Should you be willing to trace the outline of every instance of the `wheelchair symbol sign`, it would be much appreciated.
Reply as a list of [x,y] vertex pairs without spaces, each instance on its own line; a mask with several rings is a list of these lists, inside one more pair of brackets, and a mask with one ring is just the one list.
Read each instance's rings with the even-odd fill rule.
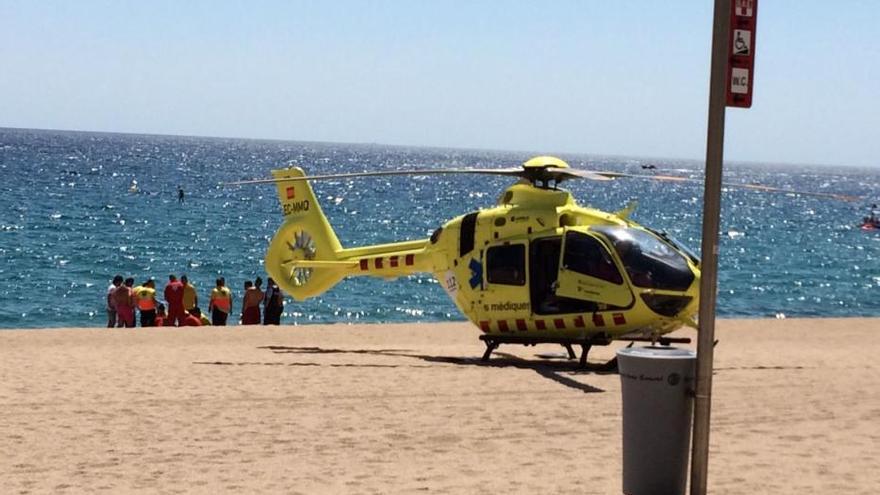
[[748,56],[751,54],[751,32],[747,30],[734,29],[733,48],[733,55]]

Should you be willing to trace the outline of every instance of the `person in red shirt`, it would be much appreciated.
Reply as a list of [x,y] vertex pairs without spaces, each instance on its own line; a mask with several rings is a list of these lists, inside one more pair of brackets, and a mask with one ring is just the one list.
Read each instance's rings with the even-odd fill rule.
[[158,305],[153,327],[154,326],[159,327],[166,326],[170,326],[169,319],[166,313],[166,308],[164,304],[160,303]]
[[173,275],[169,275],[169,281],[164,290],[164,295],[165,299],[168,304],[168,317],[166,321],[166,326],[183,326],[183,321],[186,316],[183,302],[184,290],[184,285]]
[[180,326],[202,326],[200,309],[197,307],[193,307],[190,311],[185,317],[182,322]]

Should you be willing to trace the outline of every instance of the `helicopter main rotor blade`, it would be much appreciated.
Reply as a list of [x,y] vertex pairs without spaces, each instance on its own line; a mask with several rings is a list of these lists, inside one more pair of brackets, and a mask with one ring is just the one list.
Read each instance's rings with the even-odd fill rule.
[[544,170],[550,173],[556,175],[556,179],[560,181],[566,179],[577,178],[581,178],[596,181],[609,181],[615,179],[605,174],[606,173],[582,169],[560,168],[551,167]]
[[[855,196],[840,194],[805,191],[774,187],[758,184],[751,184],[722,182],[722,187],[745,189],[776,193],[800,194],[801,195],[833,199],[845,201],[854,201],[860,198]],[[634,174],[619,172],[614,172],[596,171],[595,173],[611,179],[618,178],[632,178],[654,180],[664,182],[673,182],[704,183],[703,179],[699,179],[686,177],[665,175],[650,175]]]
[[509,169],[429,169],[397,171],[363,172],[306,176],[301,177],[262,179],[249,180],[224,183],[224,185],[235,185],[258,184],[310,180],[322,180],[343,179],[365,177],[398,176],[412,176],[446,174],[472,174],[493,175],[512,176],[521,177],[525,174],[521,168],[511,168]]
[[[449,174],[466,174],[511,176],[536,181],[554,181],[558,183],[565,180],[577,178],[599,181],[606,181],[621,178],[645,179],[666,182],[678,182],[702,184],[704,179],[666,175],[653,175],[608,171],[600,171],[555,167],[489,169],[429,169],[346,173],[284,178],[256,179],[225,183],[222,185],[237,185],[260,184],[309,180],[326,180],[391,176],[419,176]],[[723,187],[754,190],[766,192],[796,194],[847,201],[854,201],[861,198],[848,195],[805,191],[774,187],[758,184],[749,184],[722,182]]]

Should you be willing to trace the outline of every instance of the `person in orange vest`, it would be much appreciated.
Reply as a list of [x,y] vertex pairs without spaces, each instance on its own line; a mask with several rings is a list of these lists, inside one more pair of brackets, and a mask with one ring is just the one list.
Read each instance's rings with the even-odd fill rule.
[[141,327],[151,327],[155,326],[156,311],[157,303],[155,296],[155,281],[151,278],[146,282],[134,290],[137,306],[140,312],[141,318]]
[[232,294],[228,287],[225,286],[225,280],[219,277],[216,281],[216,287],[212,290],[208,309],[212,316],[212,325],[217,326],[225,326],[230,311],[232,306]]

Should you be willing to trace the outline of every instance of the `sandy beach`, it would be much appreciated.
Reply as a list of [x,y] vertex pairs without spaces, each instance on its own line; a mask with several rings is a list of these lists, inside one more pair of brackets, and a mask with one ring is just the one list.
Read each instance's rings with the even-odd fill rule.
[[[0,485],[3,493],[187,493],[246,492],[291,493],[621,493],[620,381],[616,374],[579,371],[558,346],[502,346],[488,365],[479,361],[484,348],[477,329],[464,322],[444,324],[202,328],[129,330],[81,329],[0,331]],[[880,489],[880,383],[878,366],[880,319],[719,320],[718,324],[709,481],[711,494],[874,494]],[[594,349],[590,362],[606,361],[620,345]]]

